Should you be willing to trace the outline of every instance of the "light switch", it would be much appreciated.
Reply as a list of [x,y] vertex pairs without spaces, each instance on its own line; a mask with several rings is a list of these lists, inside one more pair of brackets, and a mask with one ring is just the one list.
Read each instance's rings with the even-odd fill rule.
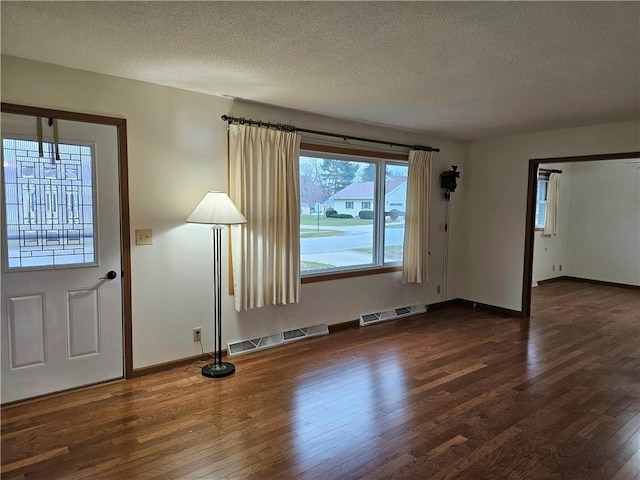
[[153,229],[135,229],[136,239],[136,245],[153,245]]

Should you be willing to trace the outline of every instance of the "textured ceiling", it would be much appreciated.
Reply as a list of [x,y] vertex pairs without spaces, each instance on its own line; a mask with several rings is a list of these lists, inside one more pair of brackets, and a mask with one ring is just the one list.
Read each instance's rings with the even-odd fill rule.
[[640,118],[640,2],[193,2],[2,2],[1,53],[60,65],[218,95],[222,95],[330,115],[431,132],[459,139],[627,120]]

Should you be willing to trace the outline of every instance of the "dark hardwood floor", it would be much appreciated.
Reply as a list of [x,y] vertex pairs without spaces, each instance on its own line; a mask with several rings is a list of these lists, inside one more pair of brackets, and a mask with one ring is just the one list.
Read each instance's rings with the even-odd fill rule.
[[2,479],[362,479],[640,479],[640,291],[563,280],[534,288],[532,318],[517,319],[457,306],[415,317],[358,329],[350,329],[233,359],[238,369],[234,376],[216,380],[203,378],[195,366],[85,389],[2,408]]

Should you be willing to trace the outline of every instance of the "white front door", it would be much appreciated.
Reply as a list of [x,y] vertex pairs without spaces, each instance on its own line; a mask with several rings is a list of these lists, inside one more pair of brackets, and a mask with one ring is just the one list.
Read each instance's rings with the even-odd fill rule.
[[58,120],[60,160],[55,157],[51,135],[53,130],[46,119],[42,120],[44,138],[42,157],[36,135],[36,117],[2,113],[2,211],[1,356],[2,360],[1,401],[5,403],[111,379],[123,377],[123,339],[120,224],[117,129],[113,126]]

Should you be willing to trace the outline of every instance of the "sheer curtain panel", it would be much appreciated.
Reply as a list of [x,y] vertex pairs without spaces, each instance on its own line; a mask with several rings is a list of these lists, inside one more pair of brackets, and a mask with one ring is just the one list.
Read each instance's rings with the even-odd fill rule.
[[232,233],[232,256],[235,305],[238,311],[270,305],[294,303],[299,302],[300,276],[299,215],[299,158],[300,136],[295,133],[245,125],[229,125],[229,157],[230,197],[247,219],[247,223],[236,228]]
[[432,152],[413,150],[409,154],[409,163],[407,185],[407,196],[403,258],[402,283],[422,283],[428,281],[429,218],[430,202]]
[[549,177],[547,195],[547,205],[545,217],[544,234],[547,235],[557,235],[558,211],[559,181],[560,175],[557,173],[551,173]]

